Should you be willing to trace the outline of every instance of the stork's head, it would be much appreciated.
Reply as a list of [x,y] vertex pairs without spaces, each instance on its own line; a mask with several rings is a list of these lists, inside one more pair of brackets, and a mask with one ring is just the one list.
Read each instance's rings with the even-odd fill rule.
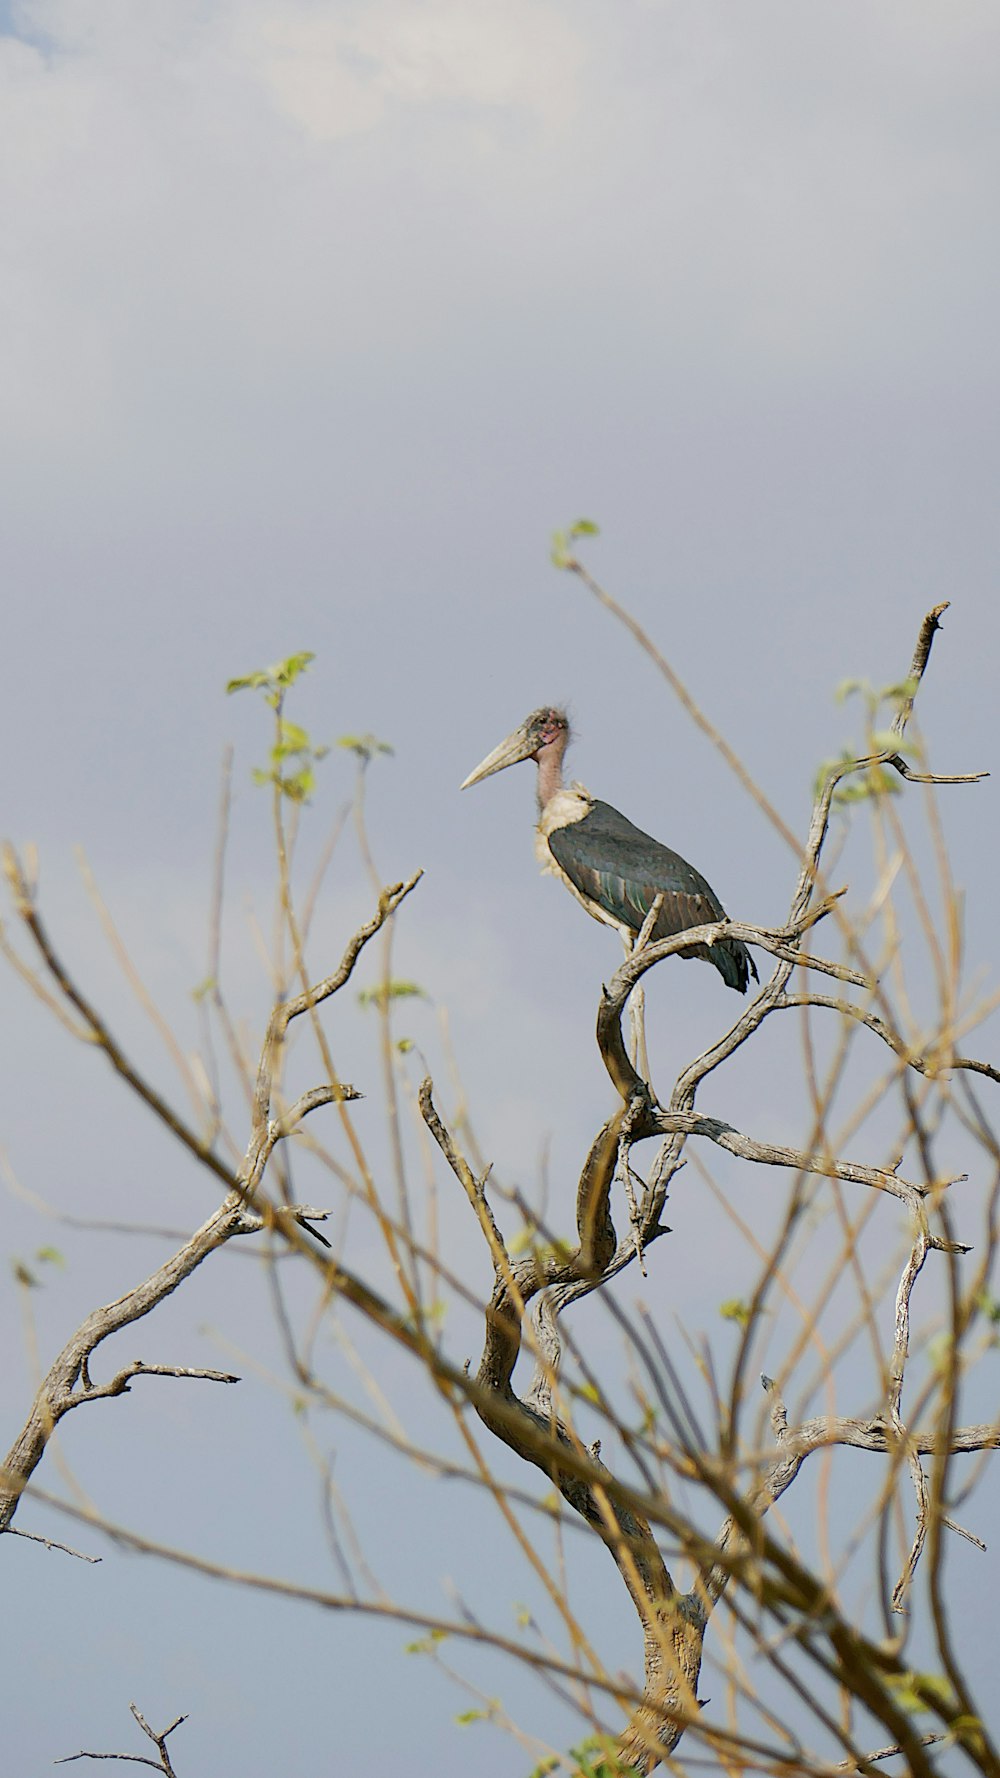
[[533,758],[541,766],[553,764],[557,773],[570,736],[569,722],[564,710],[553,707],[543,707],[533,712],[471,772],[462,785],[464,789],[509,766]]

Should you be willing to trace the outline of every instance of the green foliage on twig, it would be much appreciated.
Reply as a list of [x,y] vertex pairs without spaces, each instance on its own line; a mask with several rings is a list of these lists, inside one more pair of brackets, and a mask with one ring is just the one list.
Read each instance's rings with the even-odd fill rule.
[[358,1002],[362,1007],[377,1006],[380,1010],[392,1001],[408,998],[428,999],[426,992],[415,982],[403,980],[391,980],[358,992]]
[[307,801],[315,786],[315,766],[329,751],[328,747],[314,744],[305,728],[286,719],[283,713],[284,699],[288,690],[316,657],[310,652],[303,650],[271,666],[228,681],[226,688],[228,694],[247,689],[258,691],[275,714],[275,740],[270,751],[268,767],[254,769],[252,774],[255,782],[261,785],[270,785],[290,801],[301,804]]
[[454,1718],[455,1723],[460,1726],[467,1726],[480,1721],[489,1722],[495,1722],[502,1716],[503,1710],[501,1699],[492,1699],[485,1708],[474,1708],[457,1714]]
[[394,750],[391,745],[381,740],[369,731],[363,735],[347,735],[337,738],[337,746],[354,753],[363,766],[367,766],[376,757],[380,755],[393,756]]
[[[25,1261],[13,1255],[9,1261],[12,1275],[16,1283],[26,1289],[42,1289],[42,1280]],[[34,1264],[43,1265],[47,1264],[60,1269],[65,1268],[66,1262],[64,1255],[57,1247],[47,1245],[37,1249],[33,1257]]]
[[448,1639],[450,1633],[444,1629],[434,1628],[429,1631],[425,1637],[405,1645],[404,1652],[408,1654],[423,1654],[432,1653],[438,1644]]
[[748,1304],[740,1298],[725,1299],[719,1306],[719,1314],[723,1319],[735,1322],[744,1327],[749,1323],[751,1311]]
[[985,1287],[979,1291],[975,1299],[975,1305],[979,1312],[994,1326],[1000,1325],[1000,1301]]
[[532,1771],[529,1778],[549,1778],[560,1771],[572,1778],[638,1778],[638,1770],[634,1765],[624,1762],[618,1753],[616,1743],[612,1737],[596,1735],[587,1739],[562,1758],[554,1756],[544,1760]]
[[599,536],[599,526],[591,520],[582,518],[567,528],[555,531],[552,536],[550,552],[553,565],[561,569],[571,568],[574,560],[573,546],[581,538]]
[[866,680],[848,677],[837,686],[834,694],[838,704],[858,696],[864,704],[866,727],[865,741],[854,747],[845,747],[835,756],[821,762],[815,777],[814,794],[818,795],[829,776],[861,759],[872,760],[870,764],[835,789],[833,802],[840,806],[889,795],[898,795],[902,786],[896,772],[879,760],[894,755],[912,755],[915,751],[892,726],[893,720],[911,704],[917,688],[917,681],[910,679],[878,687]]
[[312,652],[304,651],[292,655],[271,666],[228,681],[226,687],[227,695],[247,688],[262,691],[268,704],[276,710],[280,705],[284,694],[316,657]]
[[942,1674],[912,1670],[898,1675],[888,1675],[885,1682],[898,1705],[914,1715],[925,1712],[932,1708],[947,1714],[955,1711],[957,1703],[950,1681]]

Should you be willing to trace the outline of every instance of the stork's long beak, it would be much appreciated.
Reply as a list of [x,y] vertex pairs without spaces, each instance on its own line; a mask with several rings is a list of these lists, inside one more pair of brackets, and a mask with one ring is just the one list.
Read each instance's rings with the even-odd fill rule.
[[523,723],[502,742],[473,770],[460,787],[463,790],[476,784],[491,775],[509,766],[531,758],[538,749],[538,739],[527,723]]

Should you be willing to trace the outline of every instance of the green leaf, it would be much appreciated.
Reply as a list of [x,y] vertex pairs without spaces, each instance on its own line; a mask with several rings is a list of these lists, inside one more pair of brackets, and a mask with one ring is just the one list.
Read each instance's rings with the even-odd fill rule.
[[315,775],[310,767],[305,767],[298,773],[288,777],[277,777],[276,782],[280,791],[292,801],[300,803],[307,801],[315,786]]
[[871,750],[882,753],[892,753],[901,751],[900,737],[895,734],[891,729],[879,729],[873,731],[869,738],[869,743]]
[[813,786],[814,796],[818,796],[830,775],[852,761],[856,756],[852,750],[844,748],[839,754],[821,761],[816,773]]
[[617,1751],[617,1744],[611,1736],[596,1735],[588,1738],[577,1747],[570,1750],[570,1758],[576,1762],[573,1771],[573,1778],[638,1778],[637,1768],[623,1761]]
[[870,682],[863,679],[849,677],[839,682],[834,691],[834,698],[839,703],[843,703],[851,696],[859,693],[870,694],[872,690]]
[[260,689],[269,685],[269,678],[266,673],[258,671],[242,677],[234,678],[228,681],[225,688],[227,695],[243,689]]
[[278,739],[271,753],[272,760],[279,761],[287,757],[312,751],[308,732],[299,725],[280,718],[278,726]]
[[[900,793],[901,785],[896,773],[876,765],[862,770],[838,784],[833,796],[833,804],[838,807],[888,794],[895,795]],[[863,756],[870,748],[859,747],[858,749],[844,748],[840,754],[822,762],[816,775],[813,788],[814,796],[819,794],[831,773]],[[901,752],[912,750],[893,740],[892,751]],[[888,747],[880,749],[888,751]]]
[[950,1683],[944,1675],[926,1672],[909,1671],[901,1675],[886,1675],[886,1684],[899,1706],[915,1715],[936,1707],[946,1713],[954,1710],[957,1702]]
[[719,1314],[724,1319],[736,1322],[743,1326],[747,1325],[750,1319],[750,1307],[741,1299],[732,1297],[719,1305]]
[[304,650],[270,666],[229,680],[226,685],[227,695],[243,689],[255,689],[270,694],[270,701],[278,702],[276,695],[290,686],[315,658],[313,653]]
[[[328,751],[327,746],[314,746],[307,729],[283,716],[284,693],[315,658],[311,652],[303,651],[289,656],[268,668],[230,680],[226,686],[229,692],[250,688],[261,691],[268,706],[277,712],[276,737],[270,752],[270,770],[253,768],[252,780],[260,786],[269,785],[278,790],[279,794],[298,804],[306,803],[315,786],[314,766]],[[289,760],[300,768],[285,775],[282,768]]]
[[448,1639],[449,1632],[442,1629],[431,1629],[426,1636],[405,1646],[404,1651],[409,1654],[422,1654],[432,1652],[435,1645]]
[[949,1718],[949,1735],[969,1746],[980,1760],[985,1759],[986,1749],[982,1720],[976,1716],[962,1713]]
[[834,801],[839,804],[872,800],[888,795],[898,795],[902,792],[899,780],[892,772],[887,772],[880,767],[875,767],[868,770],[854,782],[839,787],[835,794]]
[[290,656],[270,669],[271,674],[279,685],[286,687],[292,684],[308,667],[316,657],[314,653],[309,651],[303,651]]
[[408,998],[428,999],[426,992],[415,982],[403,980],[391,980],[387,983],[382,983],[372,988],[364,989],[358,993],[358,1002],[362,1007],[375,1006],[382,1009],[391,1001]]
[[599,527],[595,522],[586,518],[580,518],[566,529],[559,529],[552,533],[550,544],[550,558],[554,566],[560,569],[567,569],[574,565],[573,546],[580,538],[599,536]]
[[883,687],[879,694],[880,700],[901,703],[915,697],[918,687],[919,681],[913,678],[908,678],[900,682],[889,684]]
[[390,744],[382,741],[372,733],[361,735],[347,735],[339,737],[336,744],[340,747],[355,753],[364,764],[368,764],[378,754],[393,756],[394,750]]
[[46,1263],[54,1265],[59,1268],[65,1268],[66,1262],[64,1255],[60,1250],[52,1246],[44,1246],[35,1251],[35,1259],[40,1263]]

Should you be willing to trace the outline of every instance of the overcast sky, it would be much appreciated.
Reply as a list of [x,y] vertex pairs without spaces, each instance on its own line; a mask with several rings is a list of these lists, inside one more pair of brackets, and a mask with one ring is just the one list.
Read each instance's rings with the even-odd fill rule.
[[[76,871],[81,843],[152,991],[195,1045],[222,749],[237,745],[227,989],[236,1014],[258,1018],[267,1000],[245,913],[268,906],[267,815],[249,777],[267,747],[262,710],[223,694],[227,678],[304,647],[318,656],[295,709],[319,741],[372,730],[396,749],[372,767],[368,806],[382,877],[427,870],[397,935],[397,966],[445,1005],[485,1146],[503,1176],[537,1192],[546,1146],[553,1214],[567,1217],[575,1169],[609,1103],[591,1024],[616,943],[536,873],[529,767],[458,797],[461,778],[535,704],[567,699],[578,731],[574,773],[701,867],[734,915],[778,923],[791,888],[789,855],[626,635],[548,560],[549,533],[584,513],[601,523],[587,561],[651,632],[793,827],[803,828],[814,769],[856,730],[833,690],[847,674],[885,683],[905,672],[922,611],[952,599],[919,710],[938,770],[1000,769],[997,744],[1000,11],[987,0],[573,0],[20,0],[0,5],[0,461],[4,575],[3,834],[40,845],[43,900],[63,949],[171,1091],[170,1068],[124,995]],[[3,1665],[5,1754],[26,1775],[77,1749],[128,1746],[130,1697],[157,1723],[189,1710],[179,1771],[329,1772],[331,1744],[380,1771],[507,1774],[529,1764],[501,1735],[451,1726],[467,1699],[400,1652],[408,1635],[267,1606],[106,1549],[100,1569],[14,1542],[3,1553],[26,1660]],[[75,1417],[64,1444],[80,1486],[130,1527],[248,1566],[335,1586],[300,1428],[263,1366],[283,1374],[258,1268],[235,1260],[204,1274],[141,1333],[147,1360],[231,1364],[247,1379],[220,1402],[172,1384]],[[209,1213],[214,1190],[11,983],[5,989],[3,1147],[15,1177],[57,1211],[185,1228]],[[422,1477],[403,1500],[398,1475],[321,1423],[316,1436],[363,1498],[361,1531],[405,1598],[450,1610],[452,1582],[484,1610],[531,1595],[481,1548],[494,1522]],[[68,1260],[32,1298],[44,1364],[90,1306],[124,1290],[168,1251],[162,1240],[73,1234],[10,1194],[3,1243],[11,1259],[55,1242]],[[700,1202],[691,1167],[647,1288],[668,1314],[704,1315],[746,1279],[748,1259]],[[995,983],[996,780],[947,799],[944,820],[966,901],[970,975]],[[733,1009],[714,974],[678,964],[650,996],[662,1076],[710,1040]],[[774,1058],[710,1109],[780,1140],[803,1134]],[[347,838],[316,925],[316,966],[324,968],[371,899]],[[581,1605],[600,1599],[617,1665],[638,1659],[638,1638],[603,1552],[586,1553]],[[20,1306],[10,1286],[2,1324],[5,1439],[31,1399]],[[352,789],[352,761],[336,749],[324,766],[307,844],[315,848]],[[570,1729],[512,1669],[475,1673],[556,1740]],[[337,1061],[378,1102],[377,1062],[368,1025],[345,1014]],[[706,1311],[693,1258],[707,1226],[722,1277]],[[460,1264],[483,1260],[440,1181]],[[440,1066],[433,1006],[413,1008],[412,1031]],[[22,1523],[59,1535],[63,1525],[33,1505]]]

